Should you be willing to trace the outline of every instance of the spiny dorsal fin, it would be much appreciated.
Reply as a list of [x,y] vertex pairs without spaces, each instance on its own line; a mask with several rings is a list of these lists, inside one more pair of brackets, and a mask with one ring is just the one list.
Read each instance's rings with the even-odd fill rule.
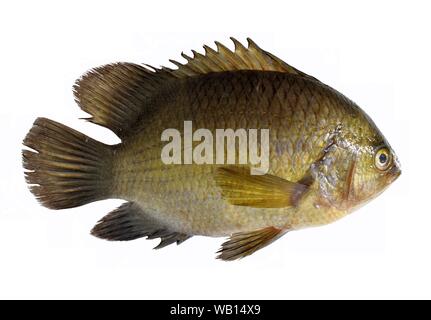
[[163,75],[157,74],[152,70],[143,66],[131,63],[115,63],[102,66],[91,70],[78,79],[73,88],[75,99],[81,109],[91,115],[87,120],[96,124],[109,128],[121,138],[127,135],[127,130],[146,109],[148,104],[148,100],[159,88],[165,79]]
[[173,231],[169,228],[165,226],[148,214],[137,204],[133,202],[127,202],[122,205],[101,219],[92,230],[90,234],[103,239],[120,241],[133,240],[142,237],[147,237],[147,239],[161,238],[161,242],[153,249],[159,249],[176,242],[178,245],[192,236],[185,234]]
[[215,42],[217,50],[204,45],[205,55],[193,50],[193,58],[181,53],[187,61],[186,65],[173,60],[169,60],[179,68],[177,69],[163,67],[159,69],[146,65],[141,65],[130,63],[117,63],[105,65],[91,70],[78,79],[73,88],[76,101],[82,110],[92,115],[87,120],[110,129],[121,138],[125,138],[137,119],[148,111],[151,97],[160,92],[160,88],[165,85],[167,81],[217,72],[247,70],[274,71],[298,75],[308,79],[317,80],[282,61],[282,60],[258,47],[252,40],[248,38],[248,48],[244,47],[237,39],[231,38],[235,46],[234,52],[230,50],[219,42]]
[[231,261],[245,257],[268,245],[283,235],[286,231],[278,228],[272,227],[268,227],[259,230],[248,232],[236,233],[231,236],[229,240],[222,244],[222,248],[216,253],[220,253],[216,258],[227,261]]
[[316,81],[318,80],[289,65],[277,57],[263,50],[254,42],[249,38],[247,38],[248,44],[248,48],[244,47],[239,41],[232,37],[231,38],[236,48],[232,51],[222,44],[216,41],[217,51],[205,45],[204,44],[205,53],[204,55],[192,50],[193,58],[182,53],[182,57],[186,59],[188,63],[182,64],[174,60],[169,60],[179,68],[174,69],[163,67],[158,72],[166,72],[177,78],[181,78],[214,72],[248,70],[275,71],[299,75]]

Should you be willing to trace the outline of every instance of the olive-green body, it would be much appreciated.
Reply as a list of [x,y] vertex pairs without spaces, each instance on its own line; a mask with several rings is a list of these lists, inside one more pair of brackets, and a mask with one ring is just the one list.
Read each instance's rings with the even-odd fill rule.
[[[248,48],[232,37],[234,51],[215,41],[217,50],[204,46],[205,54],[193,51],[193,57],[182,54],[185,64],[169,60],[179,68],[157,68],[129,63],[113,63],[93,69],[78,79],[74,87],[75,99],[81,109],[91,116],[86,119],[113,131],[122,141],[116,145],[106,145],[58,122],[38,117],[22,143],[30,149],[22,152],[26,179],[32,192],[44,206],[54,209],[74,208],[97,200],[116,198],[128,201],[103,217],[90,232],[101,239],[121,241],[145,237],[149,239],[160,238],[158,249],[174,243],[180,244],[194,235],[229,236],[229,240],[223,243],[217,258],[227,261],[243,258],[264,247],[289,231],[334,222],[383,192],[401,173],[399,162],[393,150],[371,119],[353,102],[337,91],[260,48],[248,37]],[[250,137],[256,133],[257,141]]]
[[[254,230],[270,226],[288,230],[329,223],[344,216],[351,209],[336,202],[344,191],[345,179],[346,157],[340,158],[345,152],[333,150],[336,171],[330,172],[336,181],[326,182],[319,181],[318,171],[328,170],[328,165],[318,164],[336,136],[339,145],[344,151],[350,142],[361,148],[361,142],[368,139],[362,138],[379,136],[379,132],[362,111],[351,101],[336,91],[318,81],[282,72],[238,71],[208,74],[169,82],[148,103],[148,112],[137,124],[134,133],[117,146],[113,160],[111,193],[115,197],[136,202],[147,212],[177,232],[214,236],[229,235],[233,233]],[[310,189],[302,196],[294,207],[284,208],[256,208],[232,205],[222,198],[221,191],[214,178],[217,165],[177,164],[164,164],[161,160],[161,151],[166,142],[160,141],[163,129],[174,128],[182,132],[185,119],[193,121],[193,129],[206,128],[215,133],[215,129],[221,128],[270,129],[269,173],[293,182],[309,177],[311,181]],[[332,184],[328,193],[322,183]]]

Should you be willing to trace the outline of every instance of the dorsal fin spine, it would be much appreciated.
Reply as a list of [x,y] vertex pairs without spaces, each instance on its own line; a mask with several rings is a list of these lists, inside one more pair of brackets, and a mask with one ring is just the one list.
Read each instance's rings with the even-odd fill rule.
[[205,54],[201,54],[193,51],[193,58],[183,53],[182,57],[188,61],[184,64],[174,60],[169,60],[178,68],[173,70],[169,68],[162,68],[161,73],[166,72],[177,78],[181,78],[214,72],[233,71],[245,70],[268,71],[274,71],[288,73],[298,75],[311,80],[316,80],[316,79],[294,68],[275,56],[263,50],[251,39],[247,37],[248,47],[243,46],[236,38],[231,38],[235,47],[234,52],[219,42],[215,40],[216,50],[206,45],[203,46]]
[[134,122],[147,110],[151,97],[155,95],[166,82],[180,78],[192,77],[209,73],[246,70],[267,71],[272,71],[288,73],[317,81],[316,79],[294,68],[275,56],[263,50],[248,37],[248,48],[244,47],[237,39],[231,38],[234,44],[235,50],[231,50],[219,42],[215,42],[217,51],[204,44],[205,55],[192,50],[193,58],[183,53],[181,55],[187,62],[183,64],[175,60],[168,60],[178,68],[174,69],[164,67],[156,68],[146,65],[139,65],[131,63],[115,63],[96,68],[83,75],[76,83],[74,87],[75,98],[81,109],[93,116],[87,119],[94,123],[107,127],[116,133],[122,139],[127,135]]

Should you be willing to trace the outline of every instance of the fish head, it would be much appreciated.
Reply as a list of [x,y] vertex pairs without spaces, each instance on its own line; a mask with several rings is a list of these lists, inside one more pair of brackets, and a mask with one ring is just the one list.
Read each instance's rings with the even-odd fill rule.
[[397,155],[386,139],[371,119],[361,109],[361,114],[358,118],[356,124],[349,131],[345,137],[344,144],[341,143],[343,150],[342,155],[338,163],[342,163],[339,175],[340,179],[338,182],[341,186],[337,189],[339,193],[338,198],[347,209],[354,209],[366,203],[379,195],[401,175],[401,167]]
[[387,141],[382,137],[380,140],[367,146],[362,146],[361,150],[358,153],[357,162],[353,179],[354,179],[353,185],[355,202],[354,205],[360,205],[373,199],[379,195],[400,176],[401,172],[400,164],[397,156]]

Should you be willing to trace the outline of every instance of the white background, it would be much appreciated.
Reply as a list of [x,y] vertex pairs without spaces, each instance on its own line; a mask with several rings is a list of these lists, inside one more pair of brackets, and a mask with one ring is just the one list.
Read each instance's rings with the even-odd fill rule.
[[[425,1],[359,1],[355,4],[344,1],[172,1],[76,1],[26,1],[2,2],[0,6],[0,127],[1,149],[0,190],[0,298],[244,298],[431,298],[431,266],[430,158],[430,11]],[[71,87],[75,79],[90,68],[116,61],[145,62],[156,66],[168,63],[169,58],[180,58],[180,52],[196,49],[217,39],[233,48],[228,37],[233,35],[243,42],[248,35],[263,48],[339,90],[358,103],[375,121],[398,154],[403,170],[402,176],[381,196],[350,216],[328,226],[290,233],[263,250],[240,261],[228,263],[215,260],[214,253],[224,239],[195,237],[181,245],[153,251],[157,241],[107,242],[90,236],[89,231],[98,219],[122,202],[118,200],[103,201],[70,210],[52,211],[39,205],[27,189],[21,164],[21,142],[36,117],[43,116],[62,122],[106,143],[115,143],[119,140],[110,131],[78,119],[86,115],[74,104]]]

